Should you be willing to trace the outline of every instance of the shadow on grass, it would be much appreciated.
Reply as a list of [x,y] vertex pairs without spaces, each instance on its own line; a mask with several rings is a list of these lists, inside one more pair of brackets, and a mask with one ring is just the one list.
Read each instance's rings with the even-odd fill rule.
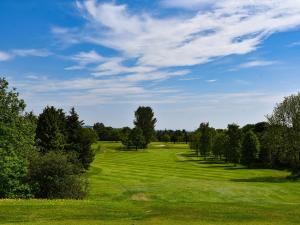
[[275,177],[269,176],[267,177],[257,177],[246,179],[231,179],[231,181],[238,182],[256,182],[261,183],[259,182],[266,183],[280,183],[293,182],[297,182],[297,180],[290,179],[286,177]]

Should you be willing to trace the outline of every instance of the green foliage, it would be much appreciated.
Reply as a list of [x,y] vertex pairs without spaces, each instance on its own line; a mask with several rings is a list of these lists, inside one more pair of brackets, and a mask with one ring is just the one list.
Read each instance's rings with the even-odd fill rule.
[[69,113],[69,114],[66,118],[67,123],[66,124],[66,146],[65,148],[67,152],[72,153],[76,155],[78,161],[84,169],[88,169],[91,162],[93,161],[95,153],[91,147],[91,145],[97,141],[97,135],[95,131],[93,129],[89,128],[84,128],[82,127],[84,123],[82,123],[84,122],[79,120],[79,117],[74,108],[72,108]]
[[200,144],[199,142],[200,152],[202,156],[206,157],[210,154],[212,146],[212,134],[211,130],[209,126],[209,123],[201,123],[199,128],[198,130],[200,133]]
[[34,133],[35,125],[34,120],[31,115],[24,112],[25,108],[25,102],[19,98],[19,94],[14,90],[9,90],[8,82],[2,78],[0,80],[0,198],[11,198],[16,197],[21,198],[26,197],[30,197],[30,188],[26,180],[28,164],[27,158],[35,150],[34,145]]
[[93,127],[93,128],[97,134],[98,138],[98,140],[103,141],[119,141],[123,138],[121,137],[125,134],[123,134],[123,130],[121,129],[109,127],[107,127],[102,123],[95,123]]
[[214,154],[215,158],[219,157],[221,159],[225,152],[225,151],[228,147],[228,143],[229,139],[226,133],[222,132],[218,132],[220,133],[217,133],[213,140],[212,150],[213,156]]
[[300,174],[300,92],[296,95],[292,95],[284,99],[284,101],[279,104],[275,107],[272,115],[268,117],[268,119],[270,126],[268,130],[269,134],[268,136],[273,160],[272,158],[273,164],[277,161],[281,164],[287,165],[296,173]]
[[36,142],[41,152],[45,153],[51,151],[60,151],[64,149],[66,143],[65,132],[66,122],[65,115],[62,109],[57,109],[51,105],[51,107],[47,106],[39,116],[38,118],[36,132]]
[[79,117],[74,108],[75,107],[72,107],[69,113],[70,114],[66,116],[66,129],[65,127],[66,133],[66,145],[65,147],[66,151],[70,152],[74,151],[75,152],[80,152],[80,148],[81,148],[80,144],[78,140],[80,135],[80,132],[82,128],[83,123],[84,122],[79,120]]
[[142,130],[138,128],[133,128],[130,132],[128,136],[129,137],[124,138],[123,142],[122,142],[126,147],[127,149],[134,148],[137,150],[140,149],[144,148],[145,144],[145,138],[144,138]]
[[260,148],[260,144],[258,139],[254,132],[250,130],[245,135],[243,139],[242,146],[241,163],[250,167],[251,165],[252,164],[256,162],[257,156],[258,153]]
[[31,187],[27,181],[27,160],[20,156],[14,154],[13,150],[8,154],[1,149],[0,152],[0,198],[25,198],[32,197],[31,191]]
[[190,141],[189,140],[190,133],[185,130],[168,130],[164,129],[166,130],[156,130],[155,133],[155,140],[162,142],[167,142],[171,141],[175,144],[177,142],[185,142],[186,144]]
[[169,135],[166,133],[162,135],[161,140],[161,141],[166,142],[170,142],[170,140],[171,140]]
[[81,128],[79,132],[77,143],[78,143],[80,147],[78,153],[78,159],[79,161],[82,165],[84,169],[88,169],[91,163],[94,159],[95,155],[95,153],[92,147],[91,147],[93,143],[95,143],[97,140],[97,136],[94,130],[90,128]]
[[190,138],[189,147],[194,150],[197,155],[199,156],[200,154],[200,135],[199,131],[197,131],[193,132],[190,136]]
[[271,143],[274,137],[270,136],[271,134],[270,130],[268,129],[264,134],[260,136],[260,146],[259,157],[259,161],[261,165],[267,167],[271,167],[272,165],[272,147],[274,144],[275,143]]
[[226,148],[226,151],[225,156],[228,161],[236,164],[240,162],[241,152],[241,143],[242,135],[241,130],[240,130],[238,125],[234,124],[229,124],[228,127],[227,134],[229,138],[228,143],[228,148]]
[[153,138],[155,125],[157,121],[155,117],[154,119],[154,113],[151,107],[146,107],[140,106],[135,112],[135,118],[134,125],[138,128],[142,130],[145,141],[144,144],[144,149],[149,144],[152,138]]
[[45,154],[39,154],[31,158],[31,162],[29,168],[29,178],[31,183],[34,188],[35,193],[35,197],[40,198],[54,199],[57,198],[70,198],[81,199],[85,196],[87,192],[86,187],[86,183],[83,179],[78,173],[79,169],[75,164],[71,163],[68,155],[64,153],[51,151]]

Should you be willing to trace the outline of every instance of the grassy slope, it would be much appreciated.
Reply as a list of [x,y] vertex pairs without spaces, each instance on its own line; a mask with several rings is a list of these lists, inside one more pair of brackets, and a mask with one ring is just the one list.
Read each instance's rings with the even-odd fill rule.
[[138,152],[114,151],[121,146],[117,143],[102,143],[102,151],[98,154],[88,175],[90,179],[90,194],[88,199],[83,201],[60,200],[56,201],[38,200],[0,200],[0,224],[18,223],[25,224],[137,224],[189,224],[285,224],[300,224],[300,182],[289,182],[284,178],[289,174],[283,171],[269,170],[250,170],[242,168],[235,168],[229,165],[200,161],[189,154],[187,146],[182,144],[162,146],[162,143],[152,143],[148,151]]

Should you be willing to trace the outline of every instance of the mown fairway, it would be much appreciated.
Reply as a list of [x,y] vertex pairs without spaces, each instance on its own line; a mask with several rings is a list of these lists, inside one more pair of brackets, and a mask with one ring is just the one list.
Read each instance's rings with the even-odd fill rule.
[[82,201],[66,200],[0,200],[0,224],[109,224],[171,224],[186,225],[195,224],[276,224],[280,225],[293,224],[300,224],[300,182],[292,182],[285,179],[288,173],[283,171],[269,170],[251,170],[211,161],[199,160],[192,156],[186,145],[182,144],[175,145],[160,143],[152,143],[149,149],[145,151],[120,151],[120,143],[101,143],[101,150],[97,155],[88,174],[90,181],[90,194],[87,200]]

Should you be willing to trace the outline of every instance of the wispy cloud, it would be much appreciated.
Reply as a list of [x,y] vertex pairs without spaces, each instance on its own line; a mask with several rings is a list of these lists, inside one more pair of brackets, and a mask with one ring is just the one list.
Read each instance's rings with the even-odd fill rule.
[[28,57],[26,56],[42,57],[46,57],[50,55],[52,55],[52,53],[46,49],[15,49],[11,51],[11,53],[13,56]]
[[206,80],[207,83],[214,83],[218,81],[215,79],[209,79],[211,80]]
[[1,51],[0,52],[0,63],[2,61],[6,61],[12,58],[12,57],[9,53]]
[[275,61],[258,60],[253,60],[255,61],[250,61],[239,65],[239,68],[247,68],[260,67],[273,65],[279,63]]
[[296,42],[291,43],[287,46],[290,47],[300,46],[300,41],[298,41]]
[[104,57],[98,54],[96,51],[92,50],[88,52],[81,52],[69,58],[71,59],[71,60],[76,62],[78,64],[68,67],[66,67],[65,70],[75,70],[84,69],[86,65],[95,63],[99,63],[103,61],[104,61]]
[[51,52],[45,49],[13,49],[13,50],[6,52],[0,51],[0,61],[5,61],[10,60],[16,57],[46,57],[53,54]]
[[[115,79],[107,79],[105,80],[93,78],[77,78],[65,80],[63,81],[34,75],[32,76],[27,76],[27,80],[13,82],[16,87],[21,91],[22,95],[26,100],[30,99],[29,102],[33,102],[36,104],[40,104],[39,107],[44,107],[46,97],[47,103],[61,106],[58,102],[67,102],[69,107],[73,105],[80,106],[87,105],[91,106],[102,103],[109,104],[145,102],[160,103],[160,102],[169,103],[173,103],[178,93],[178,90],[170,88],[164,88],[152,87],[151,90],[125,79],[120,79],[118,83]],[[56,101],[58,97],[61,101]]]
[[[80,4],[82,10],[88,17],[89,22],[94,25],[93,30],[89,30],[88,33],[83,34],[82,40],[90,41],[102,45],[113,48],[130,57],[138,57],[137,64],[150,65],[154,65],[160,67],[193,65],[208,61],[212,58],[232,54],[243,54],[255,50],[258,44],[262,41],[265,36],[277,31],[290,28],[300,24],[296,19],[299,18],[300,7],[294,0],[289,2],[283,7],[280,1],[250,1],[253,4],[233,1],[224,1],[228,4],[220,4],[218,8],[206,13],[198,14],[189,18],[176,18],[158,19],[146,14],[130,14],[125,5],[117,5],[105,3],[97,5],[96,1],[88,1]],[[285,14],[286,7],[291,8],[291,13]]]
[[178,80],[185,81],[189,81],[200,80],[203,78],[197,77],[193,77],[189,78],[181,78]]
[[[108,58],[92,69],[92,76],[107,76],[130,73],[135,77],[151,77],[150,73],[158,73],[165,69],[172,67],[193,66],[209,62],[216,58],[231,55],[239,55],[249,53],[257,49],[264,39],[273,33],[288,30],[300,25],[300,0],[260,0],[246,1],[224,0],[220,1],[196,0],[181,1],[177,0],[165,0],[161,3],[167,7],[181,7],[188,8],[210,4],[207,10],[198,9],[200,12],[182,16],[178,15],[160,18],[144,12],[131,12],[126,5],[90,0],[91,1],[77,1],[77,6],[83,17],[87,22],[85,26],[80,28],[53,28],[52,31],[61,41],[73,44],[87,42],[113,49],[118,52],[118,58]],[[270,65],[275,62],[264,62],[254,61],[241,66],[245,68]],[[85,59],[78,59],[83,62],[65,69],[81,69]],[[135,62],[128,66],[123,63],[128,60]],[[164,73],[166,78],[169,77],[169,73]],[[157,76],[160,80],[162,76]]]

